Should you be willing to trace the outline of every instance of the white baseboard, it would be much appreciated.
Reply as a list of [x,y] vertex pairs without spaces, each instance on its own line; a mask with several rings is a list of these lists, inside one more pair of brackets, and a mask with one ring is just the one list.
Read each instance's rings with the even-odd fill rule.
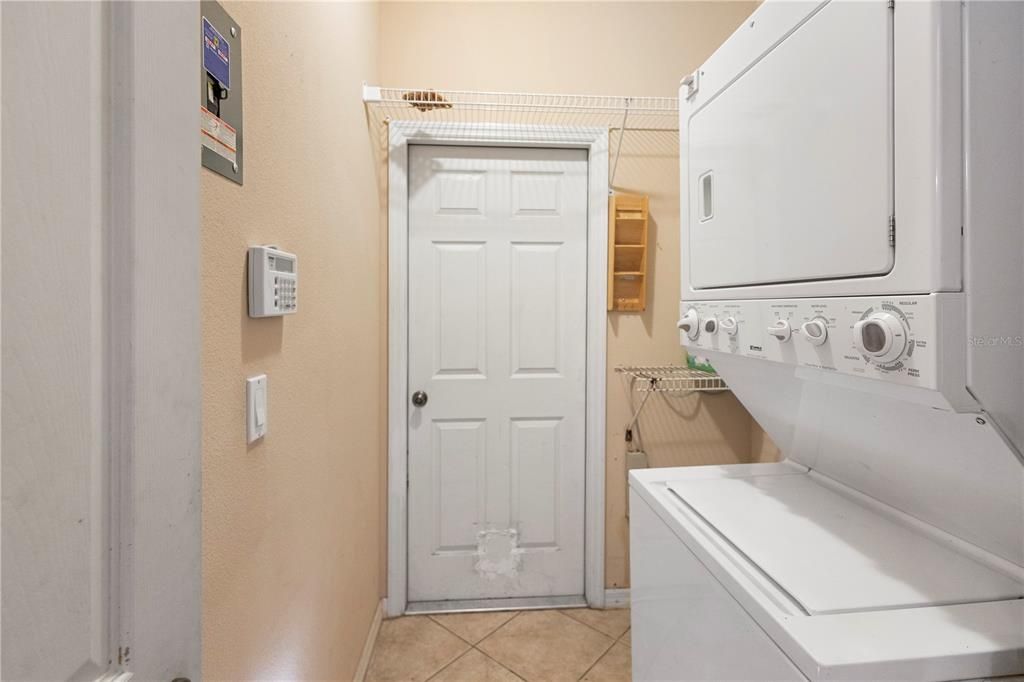
[[363,682],[366,676],[383,617],[384,609],[384,600],[382,599],[378,604],[366,638],[361,656],[359,661],[354,679],[354,682]]
[[605,589],[605,609],[624,608],[630,607],[630,592],[629,588],[620,588],[616,589]]

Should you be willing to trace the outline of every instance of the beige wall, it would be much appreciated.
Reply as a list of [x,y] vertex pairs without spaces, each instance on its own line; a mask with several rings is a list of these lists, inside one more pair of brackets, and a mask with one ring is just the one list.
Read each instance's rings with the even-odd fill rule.
[[[203,172],[203,672],[207,679],[301,678],[351,679],[383,584],[386,301],[383,231],[372,155],[359,95],[361,81],[426,87],[675,96],[678,78],[699,64],[750,11],[751,3],[410,3],[225,3],[244,31],[246,183],[242,188],[211,173]],[[651,195],[653,288],[645,314],[609,317],[609,368],[622,363],[677,363],[683,360],[674,329],[678,297],[678,171],[675,135],[628,137],[616,185]],[[742,461],[774,456],[771,446],[730,394],[651,401],[642,426],[652,465]],[[256,243],[275,243],[300,255],[301,312],[288,318],[252,320],[246,316],[245,248]],[[623,426],[630,412],[619,376],[609,373],[607,581],[610,586],[628,585]],[[269,435],[254,447],[245,445],[244,377],[264,372],[269,376]]]
[[[383,320],[381,247],[376,184],[360,94],[362,80],[377,80],[378,7],[374,4],[224,2],[244,31],[245,187],[203,171],[203,670],[205,679],[352,679],[380,593],[382,444],[379,419],[383,368],[380,352]],[[299,255],[300,303],[298,314],[286,318],[248,319],[246,312],[246,246],[272,242]],[[247,448],[245,436],[244,378],[265,371],[269,379],[269,432],[264,441]]]
[[[380,83],[388,86],[539,92],[676,96],[679,79],[697,66],[754,10],[754,2],[464,3],[393,3],[381,5]],[[653,286],[645,314],[610,314],[608,343],[607,516],[606,584],[611,587],[628,586],[628,532],[623,433],[630,411],[622,381],[610,369],[619,364],[664,364],[684,362],[676,331],[679,294],[679,240],[678,137],[665,133],[627,136],[616,180],[618,189],[649,194],[655,248],[649,256]],[[730,393],[712,396],[652,399],[641,424],[652,466],[750,461],[774,456],[770,444],[762,445],[760,430]]]

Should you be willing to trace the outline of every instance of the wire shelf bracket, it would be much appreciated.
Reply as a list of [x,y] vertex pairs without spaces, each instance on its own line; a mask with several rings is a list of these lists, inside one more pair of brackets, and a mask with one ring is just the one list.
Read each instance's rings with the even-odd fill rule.
[[716,374],[680,366],[617,366],[615,371],[630,378],[634,390],[643,393],[678,393],[724,391],[729,390],[726,381]]
[[633,400],[631,396],[634,391],[643,395],[624,430],[628,468],[643,468],[647,466],[647,456],[643,448],[639,419],[648,400],[657,393],[686,395],[696,392],[717,393],[729,390],[724,380],[716,374],[682,366],[663,365],[659,366],[618,366],[614,369],[628,380],[627,388],[631,408]]
[[678,100],[673,97],[652,97],[605,95],[551,94],[384,87],[364,84],[362,96],[370,130],[377,140],[377,153],[386,155],[388,138],[387,127],[391,121],[432,121],[448,123],[493,123],[520,126],[540,126],[572,128],[601,127],[617,134],[609,187],[613,187],[625,133],[674,133],[674,143],[678,144]]

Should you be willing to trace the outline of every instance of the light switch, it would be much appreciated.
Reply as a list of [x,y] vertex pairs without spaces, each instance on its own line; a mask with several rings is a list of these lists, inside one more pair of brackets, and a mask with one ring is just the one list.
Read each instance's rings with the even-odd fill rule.
[[252,443],[266,435],[267,429],[267,376],[265,374],[247,378],[246,383],[247,440],[248,443]]

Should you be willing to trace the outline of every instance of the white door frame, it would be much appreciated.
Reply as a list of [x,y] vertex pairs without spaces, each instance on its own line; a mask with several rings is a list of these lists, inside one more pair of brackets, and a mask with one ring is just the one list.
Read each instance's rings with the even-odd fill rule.
[[[98,280],[92,329],[86,328],[73,352],[96,346],[103,357],[97,372],[96,442],[84,442],[67,457],[100,457],[90,530],[101,555],[68,558],[84,562],[99,576],[88,598],[91,612],[103,612],[77,676],[103,680],[199,678],[201,673],[200,376],[200,145],[199,136],[200,18],[198,1],[75,6],[58,3],[29,3],[4,6],[5,39],[18,34],[15,28],[43,27],[67,49],[41,54],[39,62],[57,78],[46,81],[45,91],[66,93],[76,111],[54,107],[46,92],[16,86],[32,72],[13,78],[16,92],[4,92],[5,134],[44,140],[30,149],[4,141],[4,167],[22,198],[4,206],[3,245],[31,241],[43,220],[48,234],[92,230],[97,250],[92,255]],[[63,125],[71,118],[75,131],[84,131],[81,145],[70,149],[46,140],[47,129]],[[15,401],[47,387],[25,386],[5,370],[4,401]],[[12,330],[23,344],[52,324],[52,313]],[[35,650],[3,651],[27,673],[41,658]],[[53,168],[78,177],[77,191],[61,196]],[[33,450],[21,444],[19,451],[4,451],[4,468],[33,457]],[[67,68],[71,59],[86,63],[94,78],[87,83],[75,82],[83,68]],[[58,206],[41,217],[18,210],[25,204]],[[4,49],[5,56],[33,47],[16,37]],[[60,428],[62,414],[55,408],[37,416]],[[3,424],[6,441],[21,426],[11,419]],[[49,262],[34,262],[22,267],[50,268]],[[44,634],[57,625],[50,621],[37,630]],[[19,556],[5,552],[4,567]],[[29,588],[5,581],[3,589]],[[9,285],[2,305],[11,305]],[[40,648],[53,647],[44,635]],[[17,368],[19,358],[4,357]]]
[[201,326],[201,234],[199,113],[196,98],[200,66],[198,1],[166,3],[114,3],[110,10],[111,75],[111,264],[112,354],[120,360],[111,367],[114,453],[119,478],[117,495],[121,558],[118,569],[120,647],[124,655],[120,668],[138,679],[201,678]]
[[406,612],[408,568],[407,546],[408,365],[408,153],[410,144],[562,148],[588,149],[587,307],[585,511],[585,597],[590,607],[604,608],[605,445],[608,192],[608,130],[603,128],[566,128],[488,124],[396,121],[389,123],[388,191],[388,396],[387,616],[398,616]]

